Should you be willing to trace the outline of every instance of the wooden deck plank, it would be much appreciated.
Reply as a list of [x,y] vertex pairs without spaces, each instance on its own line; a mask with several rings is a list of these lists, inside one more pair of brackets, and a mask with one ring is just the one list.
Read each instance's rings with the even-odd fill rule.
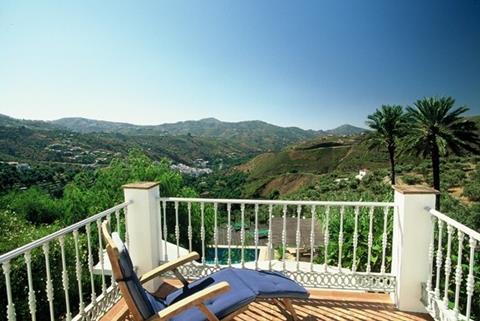
[[[411,313],[399,311],[395,308],[388,294],[347,291],[324,290],[316,289],[309,289],[311,296],[308,300],[292,300],[300,321],[310,321],[314,320],[327,321],[432,321],[431,317],[425,314]],[[237,321],[253,321],[290,320],[289,314],[280,310],[278,306],[271,300],[257,300],[249,305],[247,309],[232,320]],[[100,321],[116,321],[131,320],[125,317],[127,310],[124,300],[120,300]],[[158,290],[155,295],[160,297],[164,297],[173,290],[181,286],[180,282],[176,280],[167,280]]]

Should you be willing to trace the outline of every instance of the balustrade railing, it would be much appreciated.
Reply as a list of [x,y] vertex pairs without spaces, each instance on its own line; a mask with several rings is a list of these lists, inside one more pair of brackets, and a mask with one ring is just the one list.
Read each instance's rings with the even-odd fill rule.
[[427,209],[432,221],[432,236],[429,251],[430,277],[426,280],[424,301],[428,310],[436,320],[477,320],[480,316],[480,300],[474,297],[474,291],[480,291],[480,282],[479,253],[477,247],[480,240],[480,234],[464,225],[433,209]]
[[392,232],[393,226],[394,204],[386,202],[339,202],[317,201],[215,199],[188,198],[159,198],[160,220],[159,232],[174,245],[175,250],[168,246],[167,241],[163,243],[164,260],[179,257],[183,247],[189,251],[197,250],[201,257],[200,262],[185,267],[183,273],[192,278],[207,274],[226,266],[232,266],[281,271],[306,286],[348,289],[374,290],[392,292],[395,287],[395,277],[391,272]]
[[[129,202],[125,202],[51,234],[4,254],[0,255],[0,262],[4,276],[4,286],[0,283],[0,297],[6,298],[6,311],[0,315],[0,320],[33,320],[96,320],[118,300],[118,290],[113,280],[107,285],[108,277],[100,230],[101,220],[108,219],[112,228],[126,237],[126,213]],[[99,275],[94,270],[95,263],[100,266]]]
[[[132,251],[132,256],[137,268],[148,270],[155,266],[158,259],[167,261],[192,251],[200,252],[201,259],[183,267],[181,273],[190,278],[197,278],[227,266],[280,271],[307,287],[390,292],[395,292],[396,305],[408,311],[423,312],[425,307],[436,320],[478,320],[480,302],[475,294],[480,292],[479,233],[432,209],[426,210],[433,223],[424,215],[425,204],[434,204],[435,194],[421,190],[416,195],[407,190],[395,191],[395,202],[352,202],[178,198],[159,198],[157,185],[139,184],[135,193],[125,193],[128,201],[10,252],[0,255],[0,263],[4,277],[0,282],[0,320],[98,320],[119,298],[118,288],[110,275],[110,264],[104,253],[100,229],[101,220],[107,219],[112,230],[118,231]],[[419,300],[420,286],[425,279],[423,301]],[[411,262],[421,262],[421,267],[416,275],[417,269]],[[127,217],[144,219],[133,221],[127,226]],[[137,232],[149,229],[150,237]],[[152,251],[138,251],[148,246]]]

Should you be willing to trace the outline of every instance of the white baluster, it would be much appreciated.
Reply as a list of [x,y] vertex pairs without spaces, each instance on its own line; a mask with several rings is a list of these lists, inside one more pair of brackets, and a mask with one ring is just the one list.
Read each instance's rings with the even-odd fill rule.
[[188,226],[187,233],[189,245],[189,252],[192,252],[192,247],[193,233],[192,229],[191,212],[191,203],[189,202],[187,203],[188,219]]
[[445,277],[444,294],[443,301],[446,306],[448,306],[448,302],[449,302],[448,298],[449,280],[450,275],[451,271],[451,247],[453,228],[451,225],[447,224],[447,250],[445,262]]
[[313,258],[314,254],[315,238],[315,223],[316,209],[315,205],[312,205],[311,208],[311,222],[310,241],[310,270],[313,271]]
[[474,292],[475,285],[474,272],[473,272],[475,257],[475,249],[477,241],[471,236],[469,238],[470,255],[469,258],[469,270],[467,278],[466,287],[467,297],[466,316],[466,320],[470,320],[471,310],[472,297]]
[[94,266],[93,262],[93,258],[91,244],[91,226],[89,222],[85,227],[86,228],[87,238],[88,259],[88,264],[90,276],[91,294],[91,303],[95,306],[97,303],[97,299],[95,289],[94,281],[93,266]]
[[352,268],[352,272],[356,272],[357,256],[356,258],[358,243],[358,224],[359,208],[357,205],[354,210],[354,224],[353,243],[353,249]]
[[429,294],[433,289],[432,280],[433,274],[434,254],[435,230],[436,221],[436,217],[432,215],[431,217],[432,225],[432,232],[428,255],[429,259],[429,277],[426,284],[427,290]]
[[167,261],[168,261],[168,243],[167,245],[168,239],[168,230],[166,216],[167,218],[167,210],[166,201],[164,201],[162,202],[163,212],[163,227],[164,247],[164,260]]
[[438,236],[438,240],[436,258],[436,278],[435,291],[435,295],[436,299],[440,300],[440,278],[442,262],[443,261],[442,254],[442,238],[443,222],[442,220],[438,220],[438,227],[439,231]]
[[371,272],[371,255],[373,243],[373,223],[374,211],[374,207],[371,207],[369,213],[369,223],[368,242],[368,252],[367,263],[366,272],[369,273]]
[[[78,230],[74,230],[73,233],[74,242],[75,246],[75,262],[76,266],[75,267],[77,283],[78,288],[79,300],[79,314],[80,316],[84,316],[85,312],[85,307],[83,299],[82,278],[82,269],[80,260],[79,241],[79,235]],[[119,222],[119,216],[118,217],[117,215],[117,222]],[[119,214],[117,210],[116,214],[118,213],[118,216]]]
[[175,201],[174,205],[175,209],[175,234],[176,242],[177,254],[177,258],[181,257],[180,256],[180,251],[179,247],[180,239],[179,218],[179,205],[178,201]]
[[53,304],[54,298],[53,286],[52,282],[50,269],[49,254],[49,243],[46,243],[42,246],[45,259],[46,271],[46,290],[47,300],[49,304],[50,320],[53,321],[55,320],[54,315],[54,308]]
[[231,231],[232,233],[231,226],[231,205],[229,202],[227,205],[227,219],[228,223],[227,228],[227,235],[228,253],[228,265],[230,268],[231,264]]
[[98,246],[99,244],[98,253],[101,270],[102,295],[105,297],[106,293],[106,286],[105,275],[104,264],[103,245],[102,238],[101,225],[101,221],[99,218],[96,222],[98,235]]
[[243,269],[245,265],[244,255],[245,241],[245,230],[244,226],[245,222],[245,204],[241,204],[241,231],[240,235],[241,241],[241,265]]
[[5,278],[7,297],[7,320],[10,321],[15,321],[16,319],[16,314],[12,296],[11,285],[10,275],[11,269],[10,261],[7,261],[2,264],[3,271]]
[[28,295],[28,299],[29,309],[32,321],[36,321],[36,301],[35,292],[33,286],[32,272],[31,259],[31,252],[29,251],[24,254],[27,269],[28,285],[29,290]]
[[[163,245],[163,228],[162,224],[163,220],[162,217],[162,206],[160,201],[158,204],[158,229],[157,227],[159,237],[158,238],[158,242],[159,242],[158,246],[159,254],[159,258],[160,260],[164,260],[164,256],[162,247]],[[111,279],[113,285],[113,276]]]
[[205,206],[203,202],[200,204],[201,216],[201,228],[200,233],[202,245],[202,255],[201,260],[203,265],[205,265],[206,264],[205,259],[205,227],[204,216]]
[[107,213],[107,218],[108,226],[109,230],[112,230],[111,227],[112,216],[110,212],[108,215]]
[[297,208],[297,219],[296,238],[296,268],[298,272],[300,268],[299,262],[300,256],[300,244],[301,240],[300,223],[301,213],[302,209],[301,205],[298,205]]
[[120,211],[118,210],[115,211],[116,227],[116,232],[120,234]]
[[283,271],[286,271],[286,247],[287,243],[286,240],[287,236],[286,233],[286,229],[287,209],[287,205],[284,205],[283,210],[283,218],[282,237],[282,244],[283,246],[282,251]]
[[258,267],[258,243],[259,239],[258,224],[258,219],[259,205],[257,204],[255,204],[254,214],[255,224],[254,238],[255,250],[255,268],[257,271]]
[[455,320],[458,320],[459,312],[459,304],[460,288],[461,286],[463,273],[462,272],[462,257],[464,237],[464,233],[462,231],[458,230],[457,231],[458,246],[457,255],[457,262],[455,274],[455,302],[454,306]]
[[123,209],[125,220],[125,243],[128,249],[129,245],[129,232],[128,223],[128,206],[125,206]]
[[384,221],[382,239],[382,255],[381,272],[383,275],[386,271],[386,251],[388,239],[387,230],[388,221],[388,217],[389,207],[385,207],[384,210]]
[[330,208],[331,207],[327,206],[325,212],[325,219],[324,238],[324,271],[327,272],[328,272],[328,255],[329,235],[329,218]]
[[272,219],[273,205],[270,204],[269,207],[268,211],[269,215],[269,219],[268,238],[268,252],[269,268],[270,272],[272,269],[272,256],[273,246],[272,241],[273,243],[272,232]]
[[60,236],[58,240],[60,245],[61,252],[62,270],[62,283],[65,295],[66,315],[66,320],[69,321],[71,320],[71,315],[69,297],[69,283],[68,272],[66,267],[65,250],[65,241],[64,236]]
[[214,203],[214,235],[215,251],[214,258],[215,266],[217,267],[219,266],[218,255],[218,220],[217,222],[218,214],[218,204],[216,203]]
[[343,226],[344,214],[345,210],[344,206],[341,206],[340,211],[340,228],[338,238],[338,269],[341,274],[342,270],[342,253],[344,238],[343,230]]

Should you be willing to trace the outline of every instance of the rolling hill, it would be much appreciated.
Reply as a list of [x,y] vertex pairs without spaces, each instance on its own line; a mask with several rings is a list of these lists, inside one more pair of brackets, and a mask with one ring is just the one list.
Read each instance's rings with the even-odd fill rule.
[[131,137],[137,136],[160,137],[186,136],[206,139],[211,142],[216,141],[238,146],[238,148],[258,152],[279,150],[283,147],[312,139],[316,137],[328,135],[349,135],[363,131],[363,129],[349,125],[343,125],[334,129],[323,131],[306,130],[296,127],[282,127],[259,121],[224,122],[211,117],[194,121],[193,120],[149,126],[72,117],[73,118],[64,118],[52,121],[36,121],[16,119],[0,114],[0,126],[11,127],[18,127],[22,126],[31,129],[71,131],[83,134],[101,133],[108,134],[120,134]]
[[139,149],[154,159],[166,157],[176,162],[191,164],[196,159],[201,158],[212,162],[217,161],[227,162],[254,154],[255,150],[250,148],[231,143],[225,140],[213,140],[208,138],[194,137],[186,135],[170,136],[130,136],[121,134],[105,133],[77,133],[65,130],[53,129],[48,130],[24,127],[6,126],[0,126],[0,161],[20,161],[24,162],[35,161],[80,164],[87,165],[108,164],[114,155],[125,154],[132,149]]
[[388,159],[384,153],[369,150],[363,140],[362,134],[348,137],[334,136],[318,138],[290,146],[280,151],[260,154],[247,162],[235,168],[248,175],[248,179],[245,188],[246,196],[253,195],[268,196],[273,190],[277,190],[283,195],[292,193],[320,179],[322,175],[333,172],[341,174],[355,172],[362,168],[374,169],[388,167]]

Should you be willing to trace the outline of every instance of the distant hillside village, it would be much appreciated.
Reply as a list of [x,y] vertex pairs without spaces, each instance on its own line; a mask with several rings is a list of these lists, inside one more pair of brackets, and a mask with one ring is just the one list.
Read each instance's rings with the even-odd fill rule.
[[209,161],[199,158],[201,159],[198,159],[194,160],[193,166],[189,166],[182,163],[174,164],[173,164],[169,167],[173,170],[179,171],[181,173],[185,175],[196,177],[206,174],[208,174],[212,173],[212,169],[208,168],[207,168]]
[[120,153],[113,153],[108,151],[100,150],[87,150],[79,146],[73,144],[71,140],[67,139],[63,139],[62,143],[57,143],[51,144],[45,147],[44,150],[49,153],[58,156],[62,160],[67,160],[73,163],[77,163],[89,166],[94,167],[101,165],[105,165],[109,163],[114,156],[120,156]]

